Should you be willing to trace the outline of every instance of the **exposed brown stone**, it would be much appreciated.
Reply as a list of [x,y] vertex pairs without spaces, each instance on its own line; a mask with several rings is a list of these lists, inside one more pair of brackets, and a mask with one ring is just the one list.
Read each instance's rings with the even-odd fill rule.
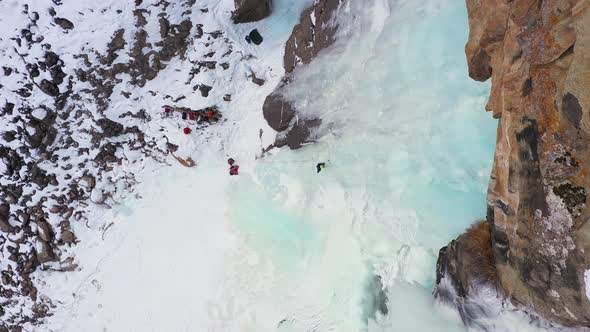
[[55,19],[54,17],[54,22],[58,25],[63,29],[65,30],[69,30],[74,28],[74,24],[72,22],[65,18],[56,17]]
[[64,230],[61,234],[61,238],[65,244],[70,244],[75,242],[75,234],[68,230]]
[[[301,14],[299,23],[295,26],[291,35],[287,41],[284,58],[284,67],[287,73],[291,73],[298,64],[308,64],[324,49],[333,44],[335,40],[335,34],[338,26],[330,22],[336,10],[341,4],[341,0],[323,0],[314,2],[316,3],[307,9]],[[315,25],[312,19],[312,15],[315,19]]]
[[[439,299],[451,303],[456,306],[465,324],[470,325],[476,324],[475,318],[479,318],[472,313],[478,309],[478,304],[463,300],[472,293],[477,291],[479,286],[483,284],[497,287],[497,276],[490,229],[490,224],[485,221],[480,221],[472,226],[462,235],[440,250],[437,267],[435,296]],[[442,282],[444,278],[448,278],[454,289],[454,293]]]
[[[590,215],[587,195],[590,185],[589,167],[590,163],[590,120],[587,115],[590,104],[590,66],[585,55],[590,46],[590,9],[587,1],[575,0],[552,1],[530,0],[467,0],[470,31],[466,52],[470,76],[477,80],[493,79],[489,101],[486,107],[499,121],[496,149],[487,200],[488,208],[487,221],[489,225],[499,288],[515,305],[534,310],[543,317],[567,326],[590,326],[590,301],[585,294],[584,271],[590,268]],[[469,277],[454,275],[454,283],[459,289],[468,287]],[[441,252],[440,260],[451,259],[448,249]]]
[[45,220],[41,220],[37,222],[38,232],[37,232],[40,239],[45,242],[50,242],[53,238],[53,230],[52,232],[51,227]]
[[295,111],[293,105],[282,96],[282,91],[277,89],[270,95],[265,100],[263,108],[263,115],[270,127],[279,132],[287,130],[291,121],[295,115]]
[[232,14],[232,18],[234,23],[242,23],[253,22],[261,20],[269,16],[271,12],[272,8],[272,0],[234,0],[235,5],[235,9]]
[[40,240],[36,250],[37,250],[36,255],[38,263],[41,264],[56,260],[55,254],[52,249],[50,245],[46,242]]

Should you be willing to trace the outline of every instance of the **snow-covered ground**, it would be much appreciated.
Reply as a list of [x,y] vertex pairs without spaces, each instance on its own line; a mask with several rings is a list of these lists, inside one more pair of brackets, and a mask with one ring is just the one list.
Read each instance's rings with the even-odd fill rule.
[[[197,2],[207,13],[194,9],[190,21],[203,24],[206,32],[221,30],[228,41],[211,41],[218,56],[232,46],[228,71],[201,71],[198,82],[213,86],[210,97],[204,98],[184,84],[191,68],[190,61],[202,58],[202,41],[194,40],[184,60],[176,58],[143,88],[129,85],[127,76],[116,85],[109,111],[112,118],[129,110],[146,109],[153,119],[140,127],[164,149],[167,139],[178,146],[177,156],[197,160],[197,168],[184,168],[168,155],[169,166],[144,158],[139,167],[131,154],[116,172],[132,173],[139,184],[110,209],[92,205],[87,223],[71,223],[80,244],[63,250],[64,257],[72,255],[80,268],[72,272],[36,271],[39,294],[51,298],[56,307],[44,326],[26,329],[38,331],[340,331],[464,331],[457,313],[434,302],[432,295],[438,249],[485,213],[485,194],[493,152],[495,123],[483,110],[489,86],[469,81],[462,48],[468,34],[465,3],[453,0],[388,0],[350,1],[343,12],[340,42],[297,75],[290,92],[302,111],[323,118],[324,137],[317,143],[296,151],[280,150],[258,159],[261,149],[274,141],[274,134],[262,119],[262,103],[282,76],[282,49],[302,9],[312,1],[276,0],[273,16],[256,24],[234,25],[229,22],[232,0]],[[133,22],[133,18],[93,17],[88,9],[119,8],[129,16],[131,3],[112,0],[106,2],[74,1],[65,14],[82,32],[73,40],[50,39],[55,48],[65,48],[96,35],[95,46],[103,54],[109,39],[92,30],[102,29],[109,38],[125,22]],[[219,103],[226,122],[186,136],[180,132],[184,125],[178,118],[159,119],[161,104],[171,102],[163,96],[186,97],[176,104],[195,109]],[[498,318],[482,322],[496,331],[522,331],[530,328],[522,317],[498,312]],[[388,314],[375,313],[379,305],[373,277],[379,275],[387,296]],[[242,36],[256,26],[266,39],[259,48],[245,43]],[[240,176],[229,177],[226,159],[233,156],[240,165]],[[150,37],[160,33],[152,15],[146,25]],[[253,84],[247,76],[252,71],[267,81],[262,87]],[[184,8],[172,6],[168,14],[180,20]],[[326,160],[328,168],[316,175],[315,163]],[[117,61],[123,62],[131,45],[126,46]],[[132,99],[121,98],[121,92],[132,92]],[[232,94],[231,102],[221,102],[225,94]],[[495,302],[493,293],[481,300]],[[19,3],[3,0],[4,7]],[[67,58],[65,63],[83,60]],[[134,28],[125,25],[126,34]]]
[[93,217],[106,219],[114,224],[102,234],[98,232],[88,233],[77,250],[77,257],[81,265],[81,271],[73,273],[55,273],[45,279],[47,294],[62,304],[55,315],[49,320],[48,329],[57,331],[206,331],[212,324],[209,307],[214,298],[221,276],[227,275],[227,262],[238,247],[238,238],[232,235],[231,226],[227,221],[227,208],[225,200],[228,178],[225,169],[216,169],[211,168],[206,179],[193,170],[177,169],[159,170],[150,174],[148,179],[138,188],[144,199],[126,202],[107,215]]
[[[136,193],[108,210],[98,206],[92,207],[87,223],[74,224],[73,229],[81,243],[70,249],[80,269],[69,273],[43,271],[36,274],[40,295],[49,297],[57,306],[53,316],[38,330],[65,331],[141,331],[226,330],[223,308],[216,306],[225,279],[232,275],[234,265],[244,260],[255,265],[256,253],[245,246],[244,240],[230,222],[229,198],[237,182],[248,178],[262,149],[274,141],[275,134],[266,124],[262,116],[262,103],[283,75],[282,60],[284,45],[299,14],[310,1],[276,1],[272,18],[253,24],[233,25],[229,19],[232,1],[198,3],[209,10],[205,15],[195,10],[193,22],[203,24],[205,31],[222,31],[234,50],[229,57],[230,68],[227,72],[201,73],[199,77],[214,87],[206,100],[183,85],[191,58],[198,59],[203,52],[198,45],[188,51],[186,60],[175,59],[154,79],[141,88],[118,84],[114,91],[123,90],[139,95],[146,91],[158,91],[158,97],[145,93],[131,103],[123,98],[114,98],[113,107],[123,112],[131,108],[147,109],[155,119],[141,129],[153,135],[164,128],[168,140],[162,139],[157,143],[162,145],[169,141],[180,146],[176,154],[183,158],[190,157],[198,162],[196,168],[186,169],[169,156],[170,167],[151,160],[143,160],[141,168],[129,167],[139,184],[132,190]],[[162,94],[188,97],[175,105],[196,109],[220,102],[226,94],[231,94],[233,100],[222,107],[223,123],[192,135],[182,135],[183,121],[176,117],[161,120]],[[242,37],[254,27],[258,28],[266,39],[261,46],[247,45]],[[239,161],[241,174],[239,178],[229,178],[226,159],[230,156]],[[253,73],[267,81],[261,88],[250,81],[249,74]],[[221,43],[215,51],[219,54],[226,51],[227,44]],[[244,259],[242,253],[248,250],[253,252]]]
[[[261,117],[262,102],[283,76],[282,63],[283,46],[307,1],[276,1],[274,15],[262,23],[235,25],[230,22],[233,1],[150,1],[132,3],[115,1],[26,2],[11,0],[0,2],[1,12],[13,14],[0,16],[0,22],[4,29],[0,37],[2,65],[12,70],[0,76],[0,88],[7,102],[14,102],[14,111],[0,118],[3,135],[13,129],[18,139],[10,141],[0,140],[0,147],[22,152],[27,164],[17,175],[5,176],[9,159],[0,154],[0,185],[23,185],[25,194],[34,193],[33,197],[13,203],[9,222],[18,229],[8,240],[0,238],[0,269],[10,272],[21,269],[24,261],[39,265],[32,278],[39,291],[36,299],[29,299],[18,276],[3,280],[2,288],[9,296],[1,299],[3,319],[0,323],[32,329],[31,324],[23,323],[35,314],[30,310],[38,304],[43,308],[50,298],[57,306],[55,315],[47,326],[61,330],[62,319],[69,322],[68,310],[79,306],[79,299],[72,295],[84,288],[84,282],[117,242],[116,235],[129,220],[122,217],[126,206],[137,213],[135,205],[150,199],[148,183],[152,180],[166,182],[164,173],[172,180],[184,182],[188,179],[180,174],[187,171],[170,155],[166,155],[167,143],[179,145],[176,155],[182,158],[191,157],[199,163],[195,185],[222,191],[227,189],[227,156],[231,154],[247,173],[260,149],[274,141],[274,135]],[[38,85],[42,79],[53,80],[46,69],[41,68],[40,76],[32,76],[30,67],[43,63],[49,49],[59,55],[66,76],[63,82],[55,84],[61,92],[72,89],[65,109],[54,109],[54,99],[41,91]],[[168,37],[177,34],[181,22],[191,21],[192,26],[186,51],[182,53],[181,41],[174,41],[177,55],[146,71],[133,64],[142,60],[142,54],[152,54],[148,65],[154,66],[154,54],[162,50],[162,18],[169,21]],[[50,113],[59,115],[49,126],[57,131],[57,138],[45,148],[56,157],[56,162],[41,158],[43,151],[30,147],[26,137],[21,137],[22,126]],[[201,126],[181,120],[179,115],[162,119],[164,103],[196,109],[216,105],[224,117],[220,124],[209,126]],[[89,201],[106,202],[85,208],[83,202],[74,201],[64,208],[85,211],[87,215],[62,213],[55,206],[63,203],[52,196],[66,192],[73,187],[82,187]],[[223,226],[217,219],[223,214],[220,198],[194,190],[206,208],[196,215]],[[27,179],[31,164],[56,177],[56,184],[40,188]],[[97,121],[109,119],[121,124],[129,132],[105,138]],[[48,218],[31,219],[30,226],[14,216],[37,204]],[[121,162],[97,162],[99,148],[112,143],[117,147],[113,155]],[[266,39],[261,46],[248,45],[243,37],[256,26]],[[58,17],[70,20],[74,28],[62,30],[54,21]],[[116,65],[131,66],[133,70],[108,77]],[[154,68],[160,71],[154,80],[146,79],[144,87],[137,83]],[[203,84],[213,87],[207,98],[194,90]],[[42,261],[42,253],[50,249],[61,259]],[[75,232],[77,245],[65,242],[65,230]],[[93,93],[112,84],[112,94],[95,97]],[[142,30],[146,35],[146,47],[136,50]],[[21,96],[18,89],[30,82],[30,95]],[[251,81],[252,73],[267,82],[261,87]],[[193,127],[193,135],[182,135],[182,128],[187,125]],[[114,47],[117,32],[122,31],[123,44]],[[77,265],[79,270],[71,273],[50,272],[61,269],[74,269]],[[201,66],[200,61],[216,61],[215,67]],[[117,55],[111,65],[106,58],[112,50]],[[168,230],[172,232],[183,232],[182,223]],[[204,233],[213,231],[211,227],[196,224]],[[176,197],[176,187],[171,184],[165,188]],[[88,80],[93,75],[100,77],[98,83]],[[26,130],[32,136],[36,129],[29,126]],[[127,229],[127,234],[140,234],[137,230]],[[139,77],[132,76],[134,70],[139,71]],[[186,210],[191,206],[187,196]],[[94,180],[85,181],[89,174]],[[44,236],[43,242],[35,240]]]

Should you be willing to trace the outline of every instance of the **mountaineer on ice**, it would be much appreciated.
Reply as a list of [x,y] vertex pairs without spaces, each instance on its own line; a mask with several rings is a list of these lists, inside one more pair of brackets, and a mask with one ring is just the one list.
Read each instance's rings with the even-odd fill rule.
[[229,166],[230,164],[229,174],[233,176],[234,175],[238,175],[239,165],[237,165],[236,166],[235,161],[233,158],[229,158],[228,161]]
[[317,173],[320,173],[322,169],[324,169],[326,166],[327,165],[323,162],[321,162],[317,164],[316,167]]

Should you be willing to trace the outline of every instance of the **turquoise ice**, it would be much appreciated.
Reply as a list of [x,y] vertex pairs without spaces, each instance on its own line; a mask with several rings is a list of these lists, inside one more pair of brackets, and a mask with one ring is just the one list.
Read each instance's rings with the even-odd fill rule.
[[[485,195],[493,156],[496,121],[483,111],[490,85],[469,80],[463,51],[468,32],[466,7],[463,1],[353,1],[341,13],[340,42],[299,73],[290,88],[290,95],[305,117],[320,117],[323,121],[319,142],[296,151],[281,151],[258,162],[254,178],[232,189],[234,220],[238,229],[249,236],[249,241],[263,257],[276,267],[279,282],[268,285],[278,297],[286,296],[286,289],[299,289],[300,293],[291,297],[284,314],[288,319],[279,326],[285,331],[308,331],[313,327],[320,331],[461,331],[463,327],[456,317],[435,305],[432,297],[437,251],[471,224],[485,215]],[[373,275],[381,275],[389,300],[389,314],[367,324],[362,315],[367,281]],[[321,173],[316,175],[315,164],[325,160],[329,166]],[[313,296],[305,291],[314,288]]]

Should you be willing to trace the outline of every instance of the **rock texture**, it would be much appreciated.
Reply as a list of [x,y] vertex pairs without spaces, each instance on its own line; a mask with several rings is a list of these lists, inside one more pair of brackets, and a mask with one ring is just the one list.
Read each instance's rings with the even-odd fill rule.
[[448,276],[452,283],[454,283],[454,288],[460,297],[465,297],[472,291],[469,285],[473,285],[477,283],[495,283],[496,279],[496,273],[494,265],[494,257],[491,244],[490,229],[490,225],[485,221],[481,221],[474,225],[457,239],[452,241],[448,246],[444,247],[440,250],[439,258],[437,264],[437,283],[440,283],[442,278]]
[[485,221],[479,221],[458,238],[440,250],[437,265],[435,296],[440,300],[450,304],[457,308],[464,323],[468,326],[478,327],[485,332],[485,327],[478,324],[477,318],[486,315],[487,307],[472,299],[472,295],[479,291],[481,286],[487,286],[497,290],[497,277],[491,239],[490,224]]
[[232,15],[233,22],[237,24],[242,23],[253,22],[261,20],[267,17],[271,14],[272,6],[272,0],[234,0],[235,6],[235,10]]
[[[567,326],[590,326],[590,301],[586,295],[584,272],[590,268],[590,210],[586,207],[590,188],[590,139],[590,94],[587,88],[590,82],[590,64],[585,53],[590,47],[590,2],[582,0],[467,0],[470,34],[466,49],[470,77],[479,81],[492,80],[492,89],[486,109],[499,119],[495,157],[487,197],[488,209],[487,214],[497,283],[501,292],[517,306],[531,310],[548,319]],[[441,251],[439,270],[452,278],[456,289],[469,288],[470,278],[453,275],[452,265],[461,263],[460,255],[467,255],[466,249],[452,245]],[[481,250],[489,250],[482,242]]]
[[266,99],[263,108],[264,117],[270,126],[275,130],[282,133],[274,144],[267,148],[288,146],[292,149],[297,149],[305,143],[312,141],[312,130],[321,124],[321,119],[301,120],[296,118],[297,111],[294,105],[283,96],[299,64],[309,64],[321,51],[334,43],[338,27],[334,19],[335,14],[345,1],[335,0],[319,0],[303,12],[300,18],[300,22],[295,26],[287,42],[283,62],[286,74],[281,83]]

